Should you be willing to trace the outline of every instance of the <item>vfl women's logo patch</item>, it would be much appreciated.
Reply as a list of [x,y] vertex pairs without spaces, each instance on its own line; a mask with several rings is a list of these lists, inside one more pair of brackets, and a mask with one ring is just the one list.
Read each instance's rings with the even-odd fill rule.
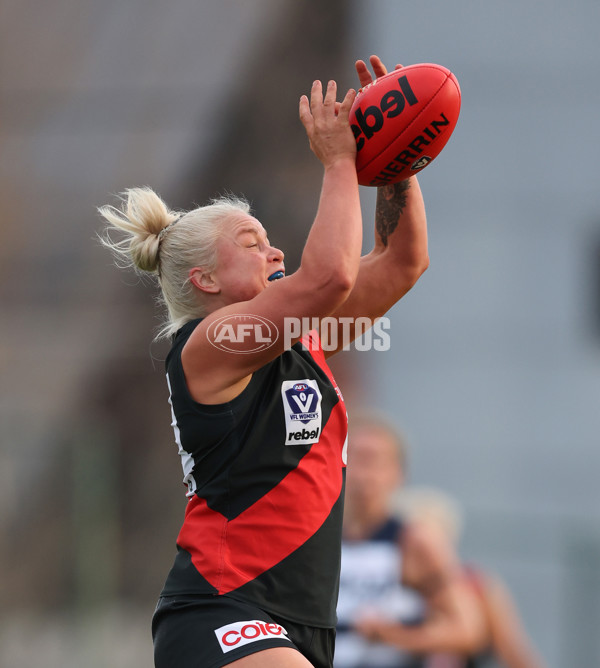
[[299,444],[311,444],[317,442],[321,433],[322,421],[321,403],[322,397],[316,380],[307,379],[292,381],[283,381],[281,388],[286,426],[286,445]]

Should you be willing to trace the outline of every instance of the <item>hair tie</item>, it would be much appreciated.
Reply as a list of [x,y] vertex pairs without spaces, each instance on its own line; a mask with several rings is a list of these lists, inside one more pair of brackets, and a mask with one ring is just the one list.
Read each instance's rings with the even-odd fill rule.
[[179,221],[181,217],[179,217],[169,223],[164,227],[161,230],[157,236],[158,236],[159,243],[162,240],[166,233],[173,225]]

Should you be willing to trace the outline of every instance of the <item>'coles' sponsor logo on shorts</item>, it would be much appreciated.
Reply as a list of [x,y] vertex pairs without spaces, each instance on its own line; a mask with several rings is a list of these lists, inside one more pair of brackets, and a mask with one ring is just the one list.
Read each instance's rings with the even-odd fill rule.
[[265,622],[260,620],[249,620],[231,623],[214,630],[223,653],[226,653],[234,649],[256,641],[276,638],[288,640],[285,628],[278,624]]
[[283,381],[281,387],[286,427],[286,445],[299,444],[311,444],[318,441],[322,425],[321,402],[322,397],[316,380],[310,379]]

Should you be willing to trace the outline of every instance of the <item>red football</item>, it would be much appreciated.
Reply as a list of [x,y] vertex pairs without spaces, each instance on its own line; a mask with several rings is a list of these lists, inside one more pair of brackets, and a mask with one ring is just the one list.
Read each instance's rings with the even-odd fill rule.
[[357,157],[356,162],[359,184],[369,186],[379,186],[399,182],[422,170],[439,154],[449,139],[456,125],[460,113],[461,97],[459,84],[455,76],[446,68],[436,64],[425,63],[407,66],[378,78],[358,92],[350,114],[350,121],[357,145]]

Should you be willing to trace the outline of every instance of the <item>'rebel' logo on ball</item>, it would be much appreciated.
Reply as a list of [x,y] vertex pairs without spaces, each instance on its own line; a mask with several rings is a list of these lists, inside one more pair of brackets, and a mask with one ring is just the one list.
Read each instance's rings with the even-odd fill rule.
[[[409,107],[417,104],[418,100],[406,76],[402,76],[397,79],[399,87],[385,92],[381,98],[378,106],[372,105],[363,110],[358,106],[355,113],[356,124],[350,124],[357,144],[357,151],[361,150],[365,144],[365,141],[371,139],[373,135],[382,129],[386,118],[393,118],[401,115],[408,101]],[[377,81],[369,85],[376,85]]]

